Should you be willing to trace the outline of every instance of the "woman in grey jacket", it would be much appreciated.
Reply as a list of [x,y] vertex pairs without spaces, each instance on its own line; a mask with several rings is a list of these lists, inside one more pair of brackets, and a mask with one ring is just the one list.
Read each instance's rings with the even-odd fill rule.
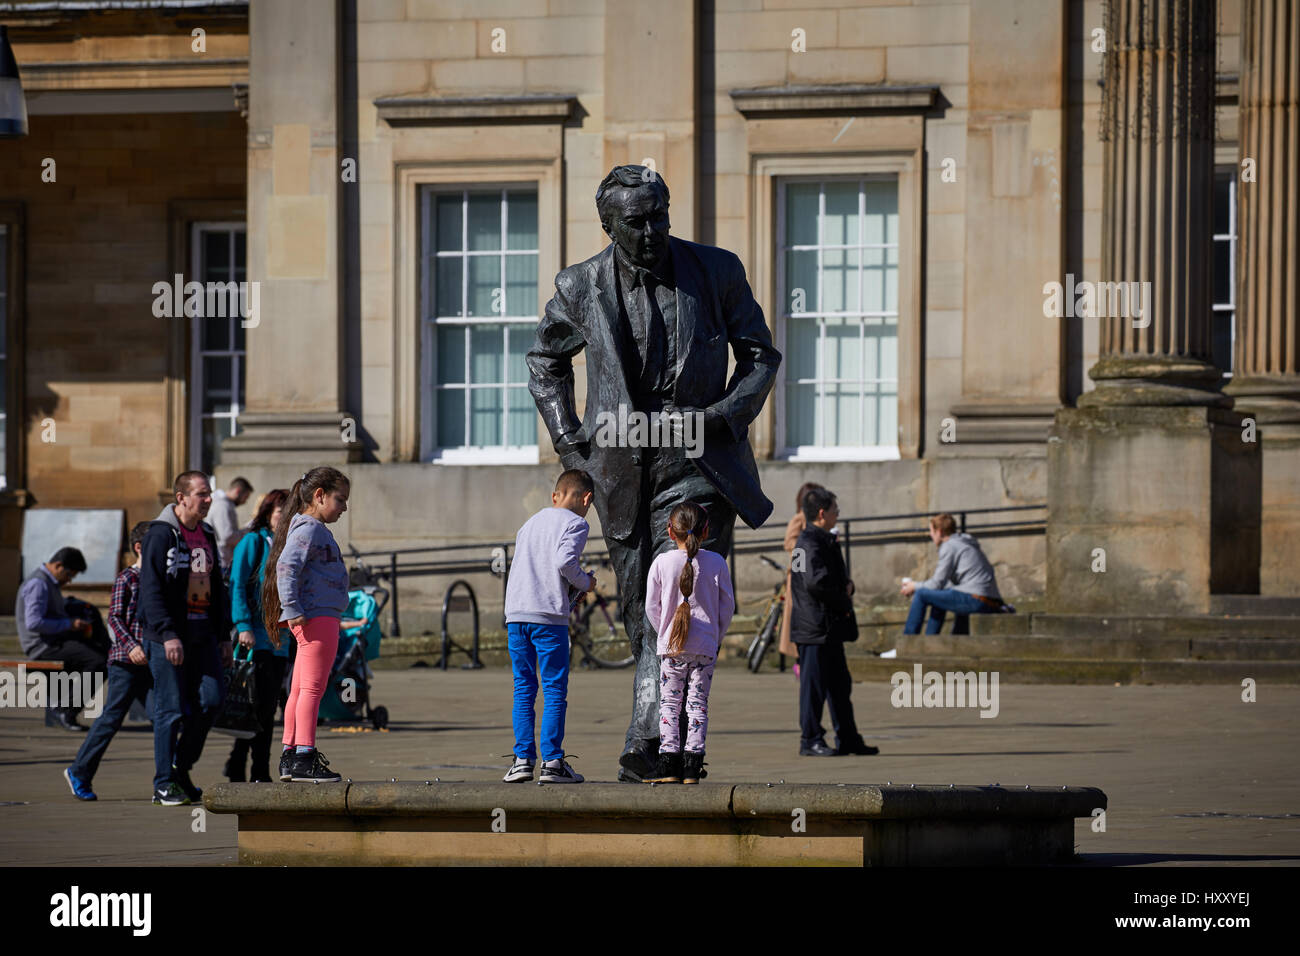
[[969,634],[969,615],[973,613],[999,613],[1003,607],[992,566],[982,552],[976,538],[964,533],[957,533],[955,521],[951,514],[943,513],[930,518],[930,537],[939,549],[939,561],[934,575],[919,585],[909,580],[904,581],[900,592],[912,599],[904,634],[919,634],[928,607],[930,611],[926,634],[939,634],[946,612],[952,611],[955,615],[952,634]]

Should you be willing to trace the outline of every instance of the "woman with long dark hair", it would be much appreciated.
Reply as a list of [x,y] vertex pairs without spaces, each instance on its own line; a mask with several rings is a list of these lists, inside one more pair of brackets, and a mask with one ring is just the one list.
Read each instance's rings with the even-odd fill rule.
[[236,739],[225,767],[225,776],[232,782],[244,782],[248,757],[251,749],[252,767],[248,779],[254,782],[272,782],[269,761],[272,730],[280,689],[289,660],[289,644],[273,646],[263,622],[261,610],[263,585],[275,527],[289,494],[287,489],[274,489],[263,496],[247,533],[240,538],[231,559],[231,617],[242,653],[251,653],[255,666],[254,684],[258,718],[263,730],[251,739]]

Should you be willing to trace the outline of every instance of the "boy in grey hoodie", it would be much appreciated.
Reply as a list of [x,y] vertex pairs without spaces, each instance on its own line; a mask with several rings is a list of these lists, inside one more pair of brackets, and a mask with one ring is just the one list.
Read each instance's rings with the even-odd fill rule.
[[953,634],[969,634],[969,615],[973,613],[999,613],[1003,606],[993,569],[973,535],[957,533],[955,520],[950,514],[944,513],[930,518],[930,537],[939,548],[938,565],[933,576],[919,585],[909,580],[902,583],[901,594],[913,598],[904,630],[904,634],[919,634],[928,607],[930,611],[926,634],[939,634],[946,612],[950,611],[955,614]]
[[552,506],[535,514],[519,530],[508,579],[505,606],[509,648],[514,674],[513,726],[516,738],[514,763],[504,779],[506,783],[532,780],[537,748],[534,739],[534,706],[540,678],[546,692],[541,732],[543,766],[540,783],[578,783],[584,780],[564,761],[563,740],[570,652],[568,622],[571,603],[578,593],[595,590],[595,576],[582,570],[579,562],[590,530],[585,518],[594,497],[594,483],[587,472],[571,468],[560,476],[552,496]]

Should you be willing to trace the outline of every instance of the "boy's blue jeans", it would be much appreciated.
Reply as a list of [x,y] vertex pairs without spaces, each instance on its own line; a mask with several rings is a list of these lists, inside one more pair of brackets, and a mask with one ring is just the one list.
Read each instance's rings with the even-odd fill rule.
[[991,613],[992,609],[973,596],[953,589],[938,589],[918,588],[913,592],[911,605],[903,634],[919,634],[927,607],[931,608],[926,628],[926,634],[939,634],[947,611],[955,612],[953,634],[969,634],[969,615],[973,613]]
[[564,756],[563,745],[569,671],[570,642],[567,625],[552,625],[512,621],[508,626],[508,645],[514,676],[513,725],[516,741],[514,752],[517,759],[536,761],[537,747],[534,739],[535,717],[535,700],[540,680],[544,695],[544,704],[541,732],[542,760],[557,760]]

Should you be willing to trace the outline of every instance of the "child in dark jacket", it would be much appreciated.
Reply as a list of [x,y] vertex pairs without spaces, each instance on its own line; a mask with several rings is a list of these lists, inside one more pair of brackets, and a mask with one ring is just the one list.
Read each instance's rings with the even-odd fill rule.
[[[820,756],[878,753],[877,748],[865,744],[857,729],[851,702],[851,679],[843,649],[844,642],[857,640],[857,629],[852,600],[853,584],[847,575],[838,542],[830,532],[840,514],[834,494],[819,487],[806,493],[803,504],[806,525],[792,553],[791,574],[792,623],[791,638],[799,649],[800,693],[801,755]],[[832,750],[825,742],[821,716],[828,701],[838,746]]]

